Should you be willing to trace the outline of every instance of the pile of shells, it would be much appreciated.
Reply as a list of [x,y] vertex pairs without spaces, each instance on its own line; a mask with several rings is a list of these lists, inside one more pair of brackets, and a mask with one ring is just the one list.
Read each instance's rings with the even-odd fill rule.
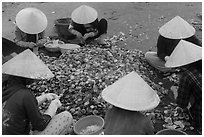
[[135,71],[155,90],[156,90],[161,99],[165,95],[166,91],[161,85],[156,84],[150,80],[149,75],[155,75],[153,71],[150,71],[148,63],[144,60],[144,55],[141,51],[137,50],[129,50],[115,46],[109,49],[104,49],[96,46],[91,48],[87,47],[81,48],[80,49],[70,50],[63,54],[58,58],[54,57],[50,57],[40,54],[40,57],[53,73],[55,75],[52,79],[48,80],[42,80],[38,82],[34,83],[28,87],[34,92],[36,96],[49,92],[55,93],[61,96],[61,101],[63,105],[67,110],[71,112],[74,118],[78,119],[83,116],[91,114],[96,114],[104,117],[106,109],[108,108],[108,104],[105,102],[101,102],[98,98],[102,90],[130,72]]
[[178,129],[184,131],[188,130],[192,130],[195,128],[191,126],[190,122],[190,118],[188,114],[189,113],[184,112],[184,110],[178,107],[177,104],[173,103],[170,103],[161,110],[157,109],[156,109],[152,111],[144,113],[151,118],[154,124],[155,122],[156,124],[156,120],[160,120],[164,121],[163,128],[172,129]]
[[[111,48],[101,48],[100,46],[91,44],[79,49],[70,50],[63,54],[59,58],[46,56],[43,54],[38,55],[43,61],[55,75],[52,79],[48,80],[42,80],[34,83],[28,86],[34,93],[37,96],[48,92],[55,93],[61,96],[60,99],[63,105],[63,110],[69,111],[73,116],[74,120],[77,120],[85,116],[94,114],[100,116],[104,118],[107,110],[111,105],[102,100],[100,94],[104,88],[110,85],[116,81],[120,78],[133,71],[137,72],[158,94],[161,99],[168,93],[168,89],[164,89],[163,84],[158,84],[154,82],[149,78],[158,75],[146,61],[144,57],[144,53],[136,49],[132,50],[121,48],[117,46],[117,41],[126,39],[122,34],[118,36],[114,36],[107,41],[111,46]],[[163,108],[168,110],[168,117],[166,111],[162,112],[156,108],[149,112],[145,112],[146,115],[153,115],[153,121],[160,120],[167,121],[171,121],[165,119],[170,119],[176,121],[182,120],[183,123],[187,117],[185,117],[182,119],[177,119],[172,108],[167,106],[169,108]],[[178,83],[178,78],[176,74],[174,74],[168,77],[172,82]],[[41,107],[42,112],[48,107],[48,103],[44,103]],[[177,126],[179,123],[181,126],[181,122],[176,122]],[[173,126],[167,124],[167,126]],[[183,130],[185,127],[185,123],[184,125]]]

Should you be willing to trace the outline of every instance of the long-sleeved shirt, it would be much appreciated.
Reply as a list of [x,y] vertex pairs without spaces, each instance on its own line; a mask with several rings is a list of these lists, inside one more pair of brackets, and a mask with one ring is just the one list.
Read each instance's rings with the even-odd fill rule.
[[32,129],[40,131],[44,130],[48,124],[51,119],[51,116],[44,114],[39,113],[38,103],[35,97],[32,92],[28,89],[20,82],[17,82],[12,84],[15,86],[10,87],[8,90],[4,91],[2,97],[3,97],[2,118],[2,134],[13,135],[20,135],[29,134],[32,125]]
[[189,69],[185,69],[183,73],[181,78],[180,79],[178,92],[177,103],[181,108],[186,108],[188,105],[192,96],[194,97],[194,104],[191,104],[190,112],[194,120],[194,124],[195,122],[196,126],[201,127],[202,123],[202,73],[198,72],[196,69],[190,68]]
[[98,34],[98,29],[93,27],[90,27],[90,31],[87,31],[84,26],[83,24],[77,24],[73,22],[71,24],[70,22],[69,28],[68,28],[71,33],[75,35],[76,31],[81,33],[83,37],[84,35],[84,34],[92,32],[94,33],[94,36]]
[[37,37],[36,39],[36,35],[38,35],[38,40],[44,38],[44,33],[45,35],[44,31],[40,33],[35,35],[31,34],[27,34],[22,31],[16,26],[15,35],[14,42],[19,46],[23,47],[27,47],[26,44],[26,42],[32,42],[36,43]]

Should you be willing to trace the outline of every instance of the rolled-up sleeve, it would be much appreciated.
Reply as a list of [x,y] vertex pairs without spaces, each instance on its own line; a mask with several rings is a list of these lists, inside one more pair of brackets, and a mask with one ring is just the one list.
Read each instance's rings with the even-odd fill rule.
[[28,118],[32,125],[32,128],[35,130],[41,131],[44,130],[50,121],[51,120],[51,116],[45,114],[41,114],[39,111],[39,109],[37,104],[37,100],[35,98],[33,94],[28,92],[25,96],[23,100],[23,103],[25,111],[27,114]]

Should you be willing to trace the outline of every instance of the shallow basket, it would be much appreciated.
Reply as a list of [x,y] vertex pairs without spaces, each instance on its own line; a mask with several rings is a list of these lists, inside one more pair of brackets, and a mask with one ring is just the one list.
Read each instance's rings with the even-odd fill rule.
[[95,125],[99,126],[100,128],[96,131],[90,134],[87,135],[99,135],[103,130],[104,125],[104,121],[102,117],[94,115],[89,115],[91,116],[87,116],[83,118],[82,118],[75,123],[74,128],[74,133],[78,135],[83,135],[79,133],[82,131],[82,130],[87,128],[88,126]]
[[80,46],[76,44],[62,44],[58,46],[60,47],[59,48],[62,54],[66,52],[68,50],[80,48]]
[[188,134],[180,130],[174,129],[164,129],[159,131],[155,134],[158,135],[186,135]]
[[[56,52],[60,51],[59,46],[54,47],[51,47],[47,45],[54,42],[53,41],[49,41],[44,44],[44,45],[46,49],[47,50],[51,52]],[[61,45],[65,43],[62,41],[58,41],[58,44]]]

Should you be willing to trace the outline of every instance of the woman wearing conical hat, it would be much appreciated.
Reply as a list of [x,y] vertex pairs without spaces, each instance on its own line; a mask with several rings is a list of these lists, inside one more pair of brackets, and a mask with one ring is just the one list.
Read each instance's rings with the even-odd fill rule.
[[23,9],[17,13],[15,21],[16,27],[15,34],[15,38],[14,40],[17,45],[23,47],[27,49],[28,48],[32,50],[37,53],[37,47],[42,47],[43,45],[47,40],[48,39],[44,38],[45,32],[44,32],[47,26],[47,18],[45,14],[40,10],[36,8],[25,8]]
[[166,72],[173,71],[173,70],[164,66],[165,63],[168,58],[174,49],[181,39],[188,41],[197,45],[199,46],[203,45],[201,43],[195,35],[195,28],[186,21],[179,16],[177,16],[175,17],[165,24],[159,29],[159,34],[160,34],[157,41],[157,52],[147,52],[145,55],[146,60],[155,68],[165,73]]
[[165,66],[171,68],[181,67],[181,77],[179,83],[178,90],[173,90],[178,106],[182,108],[183,109],[188,110],[189,104],[189,102],[191,107],[190,107],[189,111],[191,115],[193,120],[191,122],[195,129],[197,129],[200,133],[202,130],[202,48],[194,44],[187,41],[181,40],[173,51],[168,60],[166,61]]
[[[3,64],[2,73],[9,75],[8,88],[2,91],[2,134],[11,135],[26,135],[30,134],[31,128],[35,131],[34,134],[63,134],[67,133],[72,122],[72,117],[70,113],[66,111],[60,113],[56,115],[57,109],[61,106],[61,102],[59,100],[59,96],[53,93],[47,93],[35,98],[34,94],[25,86],[30,84],[35,81],[33,80],[49,79],[54,76],[47,66],[34,54],[31,50],[27,49],[13,58],[7,62]],[[48,108],[44,114],[40,113],[38,106],[47,100],[51,102]]]
[[99,21],[98,18],[98,12],[93,8],[89,6],[85,5],[81,5],[81,6],[77,8],[72,12],[71,16],[72,22],[69,27],[69,31],[79,39],[80,39],[84,42],[91,39],[95,39],[97,38],[99,44],[100,44],[104,45],[105,43],[104,39],[107,32],[107,20],[103,18]]
[[105,135],[143,135],[154,134],[154,128],[151,119],[142,114],[141,111],[145,111],[153,109],[159,104],[160,100],[157,94],[137,73],[133,71],[106,88],[102,91],[102,98],[107,102],[112,105],[112,109],[111,107],[106,113],[105,118]]

